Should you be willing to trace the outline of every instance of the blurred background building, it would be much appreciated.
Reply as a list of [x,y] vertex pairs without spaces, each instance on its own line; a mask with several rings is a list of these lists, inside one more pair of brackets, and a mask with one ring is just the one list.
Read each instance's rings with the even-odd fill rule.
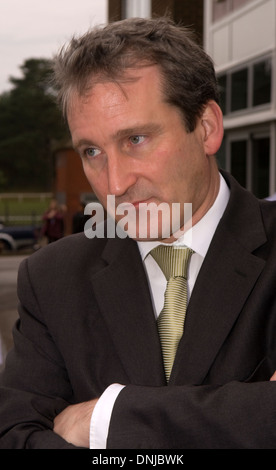
[[275,166],[276,134],[276,35],[276,0],[204,0],[204,47],[214,60],[221,90],[221,103],[224,115],[225,136],[223,146],[219,154],[219,161],[221,165],[232,173],[239,181],[245,187],[262,199],[276,191],[276,170]]
[[125,0],[109,0],[108,5],[108,21],[110,22],[131,17],[145,17],[170,15],[173,20],[192,27],[197,34],[199,41],[203,41],[204,6],[204,0]]

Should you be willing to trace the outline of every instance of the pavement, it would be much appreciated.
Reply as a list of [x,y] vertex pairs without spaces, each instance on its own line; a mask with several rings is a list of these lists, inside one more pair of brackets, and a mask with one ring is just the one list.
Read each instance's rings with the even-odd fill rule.
[[27,255],[4,255],[0,257],[0,370],[2,369],[6,354],[13,344],[12,333],[12,329],[15,322],[18,317],[17,309],[18,301],[16,290],[17,290],[17,276],[19,264]]

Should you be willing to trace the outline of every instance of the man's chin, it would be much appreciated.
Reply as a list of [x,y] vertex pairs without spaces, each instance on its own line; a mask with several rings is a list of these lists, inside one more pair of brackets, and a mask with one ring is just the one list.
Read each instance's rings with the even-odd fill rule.
[[135,241],[140,242],[152,242],[156,241],[167,242],[173,242],[178,238],[172,234],[170,230],[165,231],[161,229],[157,229],[155,228],[151,230],[143,228],[132,227],[122,228],[120,224],[117,224],[117,234],[120,238],[120,233],[122,236],[127,236]]

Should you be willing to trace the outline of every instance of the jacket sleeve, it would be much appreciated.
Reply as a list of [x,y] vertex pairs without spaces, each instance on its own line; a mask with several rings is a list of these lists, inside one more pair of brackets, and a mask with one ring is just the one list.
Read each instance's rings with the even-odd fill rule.
[[20,301],[19,312],[19,319],[14,327],[14,347],[8,354],[5,369],[0,376],[0,448],[5,449],[28,448],[53,448],[69,448],[73,447],[53,432],[53,418],[72,401],[72,390],[63,361],[45,324],[29,280],[27,262],[23,262],[19,270],[18,293]]
[[251,383],[233,382],[220,386],[171,386],[156,388],[130,385],[125,387],[118,396],[113,412],[109,429],[108,448],[118,449],[122,448],[169,449],[267,449],[276,447],[276,382],[252,382]]

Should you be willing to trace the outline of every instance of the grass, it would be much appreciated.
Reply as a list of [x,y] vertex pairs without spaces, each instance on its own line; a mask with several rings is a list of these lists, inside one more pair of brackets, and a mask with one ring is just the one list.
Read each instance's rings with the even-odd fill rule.
[[21,225],[34,224],[40,223],[42,215],[48,207],[51,198],[37,195],[32,197],[25,197],[24,195],[20,195],[2,198],[0,193],[0,220],[6,225]]

